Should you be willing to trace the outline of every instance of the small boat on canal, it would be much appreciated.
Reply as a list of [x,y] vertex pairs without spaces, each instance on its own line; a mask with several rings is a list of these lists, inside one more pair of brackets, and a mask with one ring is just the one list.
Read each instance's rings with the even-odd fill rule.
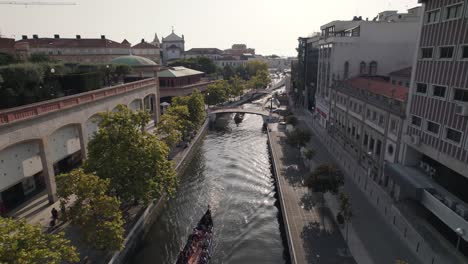
[[213,224],[210,207],[209,206],[207,210],[199,221],[197,225],[189,236],[186,244],[183,250],[179,254],[176,264],[208,264],[210,260],[212,251],[213,228]]
[[236,113],[234,117],[234,120],[237,125],[242,122],[244,117],[244,113]]

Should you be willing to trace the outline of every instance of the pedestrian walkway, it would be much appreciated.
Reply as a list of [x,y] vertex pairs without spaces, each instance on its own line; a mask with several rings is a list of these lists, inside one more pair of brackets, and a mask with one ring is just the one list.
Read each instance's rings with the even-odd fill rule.
[[287,220],[285,223],[289,238],[288,238],[295,263],[310,263],[351,264],[356,263],[352,257],[344,257],[340,254],[347,245],[344,241],[334,220],[334,216],[329,209],[321,206],[320,198],[309,191],[303,184],[304,177],[308,172],[301,160],[299,150],[291,147],[285,143],[285,135],[282,128],[278,128],[277,124],[270,124],[269,129],[269,134],[272,153],[278,174],[276,178],[279,189],[283,212]]
[[[409,263],[414,264],[421,263],[415,255],[406,245],[399,235],[394,232],[392,228],[370,202],[364,194],[351,178],[351,171],[341,168],[345,173],[345,181],[344,190],[350,198],[352,204],[353,216],[349,230],[349,247],[351,252],[359,263],[393,264],[398,260],[404,260]],[[327,148],[324,144],[324,133],[320,138],[313,134],[308,146],[317,152],[315,160],[324,163],[331,163],[340,164],[329,152]],[[313,121],[309,115],[304,115],[296,110],[296,115],[302,124],[306,126],[315,133],[320,128],[314,127]],[[335,197],[327,195],[327,201],[333,212],[337,212],[338,205]]]

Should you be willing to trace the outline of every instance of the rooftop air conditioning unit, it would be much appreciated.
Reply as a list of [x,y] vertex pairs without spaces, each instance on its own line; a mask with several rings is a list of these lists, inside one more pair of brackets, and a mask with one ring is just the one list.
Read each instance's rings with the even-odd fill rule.
[[468,116],[468,105],[466,104],[457,104],[455,107],[455,114],[463,116]]
[[411,143],[414,145],[419,145],[420,143],[420,137],[417,135],[412,135],[411,138]]

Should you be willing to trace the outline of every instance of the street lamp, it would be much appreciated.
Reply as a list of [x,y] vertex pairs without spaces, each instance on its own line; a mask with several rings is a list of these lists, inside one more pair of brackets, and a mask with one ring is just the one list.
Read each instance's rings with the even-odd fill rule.
[[50,71],[53,75],[55,73],[55,69],[53,68],[51,68]]
[[459,247],[459,246],[461,238],[464,234],[465,233],[463,229],[461,228],[456,228],[456,230],[455,231],[458,237],[456,248],[458,251]]
[[109,74],[109,69],[110,67],[107,63],[106,68],[106,72],[107,82],[108,86],[112,86],[110,85]]

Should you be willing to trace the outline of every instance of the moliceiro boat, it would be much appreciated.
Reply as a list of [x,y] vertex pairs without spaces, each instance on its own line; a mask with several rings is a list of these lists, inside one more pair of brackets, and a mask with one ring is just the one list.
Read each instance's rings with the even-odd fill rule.
[[186,244],[183,250],[179,254],[176,264],[208,264],[211,257],[212,245],[213,228],[213,224],[210,207],[208,209],[202,217],[193,231],[189,236]]

